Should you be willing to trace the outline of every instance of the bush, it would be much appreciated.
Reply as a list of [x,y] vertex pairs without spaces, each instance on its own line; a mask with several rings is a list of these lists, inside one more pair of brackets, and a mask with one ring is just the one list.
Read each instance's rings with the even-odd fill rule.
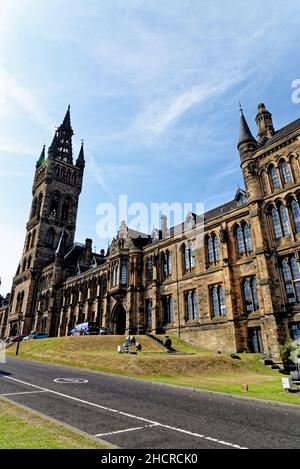
[[280,355],[282,360],[284,364],[288,364],[288,365],[293,363],[293,355],[300,356],[300,342],[292,340],[288,340],[284,345],[280,346]]

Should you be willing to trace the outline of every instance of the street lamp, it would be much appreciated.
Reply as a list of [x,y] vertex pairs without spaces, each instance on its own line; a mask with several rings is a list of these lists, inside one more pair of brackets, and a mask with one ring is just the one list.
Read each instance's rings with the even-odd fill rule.
[[18,316],[18,338],[16,351],[16,355],[20,354],[19,353],[20,336],[21,332],[21,322],[24,321],[23,317],[23,313],[20,312]]

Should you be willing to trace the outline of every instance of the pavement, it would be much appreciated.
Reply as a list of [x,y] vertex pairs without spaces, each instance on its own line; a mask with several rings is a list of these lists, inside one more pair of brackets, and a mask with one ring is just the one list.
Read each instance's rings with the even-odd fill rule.
[[92,372],[76,368],[52,365],[8,357],[6,364],[0,364],[0,394],[13,402],[19,403],[119,447],[129,449],[207,449],[300,448],[300,408],[290,407],[277,407],[260,401],[232,399],[230,397],[169,386],[101,373]]

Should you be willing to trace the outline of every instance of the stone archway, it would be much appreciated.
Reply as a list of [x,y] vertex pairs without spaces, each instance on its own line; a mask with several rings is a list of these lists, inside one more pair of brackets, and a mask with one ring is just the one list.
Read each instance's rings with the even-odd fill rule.
[[11,322],[11,326],[10,335],[11,337],[19,335],[18,334],[18,326],[17,322],[13,322],[12,324]]
[[112,333],[118,335],[123,335],[125,334],[126,326],[126,311],[122,303],[117,303],[113,310],[111,317],[110,326],[110,328]]

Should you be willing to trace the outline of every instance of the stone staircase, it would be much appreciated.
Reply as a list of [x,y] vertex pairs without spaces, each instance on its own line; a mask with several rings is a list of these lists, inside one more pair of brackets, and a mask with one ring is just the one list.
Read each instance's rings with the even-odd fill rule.
[[169,349],[166,348],[163,343],[163,340],[162,340],[158,337],[153,334],[147,333],[146,332],[146,336],[153,340],[160,345],[166,350],[170,352],[171,353],[177,353],[176,349],[175,349],[172,347]]

